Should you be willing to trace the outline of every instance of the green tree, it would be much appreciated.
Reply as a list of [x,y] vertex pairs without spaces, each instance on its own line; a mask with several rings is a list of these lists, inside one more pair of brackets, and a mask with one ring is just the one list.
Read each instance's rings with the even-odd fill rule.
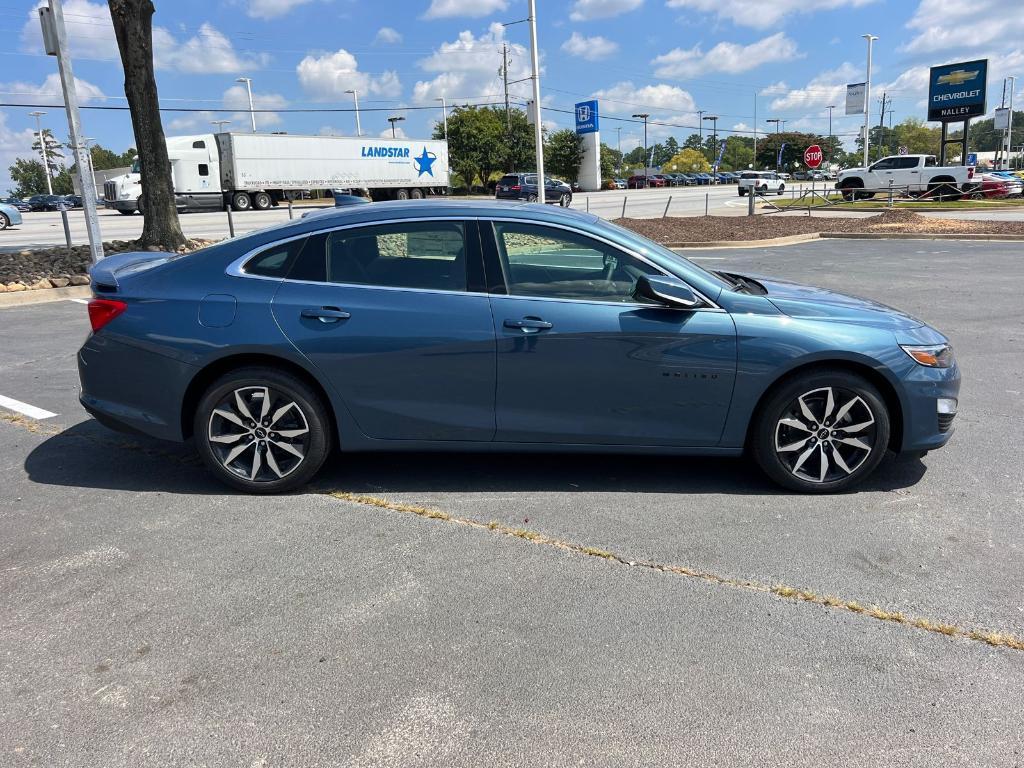
[[98,144],[95,144],[90,147],[90,152],[92,163],[94,170],[104,170],[129,166],[132,164],[133,158],[138,155],[132,147],[124,153],[120,154],[114,152]]
[[696,133],[691,133],[684,142],[683,147],[686,148],[695,149],[699,151],[703,149],[703,142],[701,136]]
[[617,150],[613,149],[602,143],[600,149],[600,172],[602,180],[617,176],[621,169],[623,161],[623,154]]
[[[50,129],[44,127],[42,131],[46,146],[48,163],[52,166],[62,165],[64,160],[64,146],[54,138]],[[41,146],[37,133],[32,145],[32,149],[41,157]],[[51,169],[51,175],[57,172]]]
[[731,136],[726,139],[726,145],[721,167],[724,170],[746,170],[754,161],[753,140],[737,136]]
[[647,155],[643,146],[639,146],[625,154],[625,161],[632,166],[638,166],[642,168],[646,165],[646,161]]
[[18,158],[9,168],[9,176],[16,185],[10,193],[13,197],[26,198],[34,195],[47,193],[47,187],[45,171],[42,162],[38,160]]
[[813,144],[821,144],[822,138],[815,134],[797,132],[772,133],[759,141],[755,164],[757,168],[775,169],[780,145],[785,144],[782,155],[782,161],[779,165],[780,170],[790,170],[803,167],[803,154],[806,148]]
[[[448,141],[450,167],[470,189],[478,180],[484,186],[495,171],[533,171],[536,165],[533,130],[523,110],[510,110],[511,132],[508,128],[504,109],[495,107],[456,106],[448,117]],[[433,132],[433,139],[444,139],[444,124],[437,123]]]
[[710,170],[711,166],[704,154],[699,149],[685,148],[667,161],[662,167],[669,172],[706,172]]
[[564,129],[552,133],[548,138],[545,148],[545,154],[546,168],[550,170],[553,175],[563,177],[571,183],[577,181],[579,173],[579,168],[583,158],[583,138],[572,129]]

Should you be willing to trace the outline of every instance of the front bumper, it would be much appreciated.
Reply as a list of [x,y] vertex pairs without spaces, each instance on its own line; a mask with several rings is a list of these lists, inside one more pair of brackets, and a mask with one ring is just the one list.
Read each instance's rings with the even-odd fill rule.
[[104,207],[115,210],[119,210],[134,211],[138,210],[138,204],[137,200],[125,199],[127,200],[104,200]]
[[102,332],[88,338],[78,353],[78,364],[81,386],[80,401],[85,409],[105,426],[130,433],[140,433],[161,439],[183,441],[181,414],[186,391],[198,369],[188,364],[145,349],[135,344],[119,341]]
[[[948,411],[948,401],[958,401],[961,379],[959,367],[955,363],[951,368],[939,369],[916,365],[903,380],[903,429],[902,452],[915,452],[933,450],[946,444],[954,432],[954,413],[940,413],[943,409]],[[944,404],[940,410],[940,401]]]

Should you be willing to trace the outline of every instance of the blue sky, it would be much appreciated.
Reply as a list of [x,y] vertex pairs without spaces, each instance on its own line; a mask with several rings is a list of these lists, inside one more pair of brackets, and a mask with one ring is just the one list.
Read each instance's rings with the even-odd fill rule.
[[[758,130],[767,131],[766,117],[787,119],[786,129],[827,132],[827,105],[836,103],[833,132],[853,138],[861,118],[841,115],[846,83],[863,81],[867,51],[861,33],[876,33],[873,97],[887,89],[898,121],[909,114],[924,118],[928,66],[975,57],[990,58],[989,108],[998,107],[1003,75],[1024,75],[1024,11],[1019,0],[549,0],[538,0],[544,120],[552,126],[568,126],[575,101],[595,96],[601,100],[603,142],[628,150],[643,140],[637,123],[608,119],[644,111],[670,126],[650,126],[652,142],[673,133],[681,141],[698,126],[697,109],[719,115],[719,130],[751,131],[756,98]],[[208,132],[211,119],[232,119],[229,130],[249,130],[244,86],[234,82],[238,76],[252,77],[258,109],[352,109],[348,88],[359,90],[363,134],[391,133],[385,117],[401,113],[406,136],[425,136],[440,115],[439,96],[453,103],[499,101],[502,95],[498,71],[503,43],[509,44],[511,81],[529,74],[529,26],[500,26],[526,17],[526,0],[157,0],[154,20],[158,86],[163,107],[205,111],[163,114],[169,135]],[[0,103],[60,104],[55,58],[43,56],[34,8],[41,2],[6,0],[0,6]],[[122,74],[105,1],[64,0],[81,100],[86,105],[124,106]],[[306,133],[355,134],[352,112],[257,114],[259,129]],[[16,156],[31,156],[31,107],[0,107],[0,192],[8,188],[7,168]],[[119,152],[134,142],[127,112],[84,110],[85,134]],[[67,134],[64,110],[50,108],[44,122],[62,139]],[[528,81],[510,87],[516,102],[530,94]],[[1024,108],[1024,78],[1015,99]]]

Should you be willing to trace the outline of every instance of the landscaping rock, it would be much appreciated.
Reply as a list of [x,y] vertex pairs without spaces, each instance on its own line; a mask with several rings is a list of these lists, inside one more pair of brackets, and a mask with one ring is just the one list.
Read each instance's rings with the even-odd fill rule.
[[28,286],[28,290],[37,290],[48,289],[53,287],[50,282],[48,278],[42,278]]
[[70,285],[76,286],[89,285],[91,281],[89,275],[73,275],[70,279]]
[[66,277],[56,277],[50,278],[50,282],[52,285],[52,287],[59,288],[67,287],[70,283],[70,278]]
[[18,292],[27,290],[27,287],[23,283],[19,282],[11,282],[6,285],[7,292]]

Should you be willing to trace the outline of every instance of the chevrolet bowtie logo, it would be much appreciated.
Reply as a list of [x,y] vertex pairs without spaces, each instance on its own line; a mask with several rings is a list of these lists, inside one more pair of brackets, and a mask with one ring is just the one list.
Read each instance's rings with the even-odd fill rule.
[[955,70],[939,77],[936,82],[941,85],[952,85],[957,86],[974,79],[979,75],[979,71],[968,71],[962,70]]

